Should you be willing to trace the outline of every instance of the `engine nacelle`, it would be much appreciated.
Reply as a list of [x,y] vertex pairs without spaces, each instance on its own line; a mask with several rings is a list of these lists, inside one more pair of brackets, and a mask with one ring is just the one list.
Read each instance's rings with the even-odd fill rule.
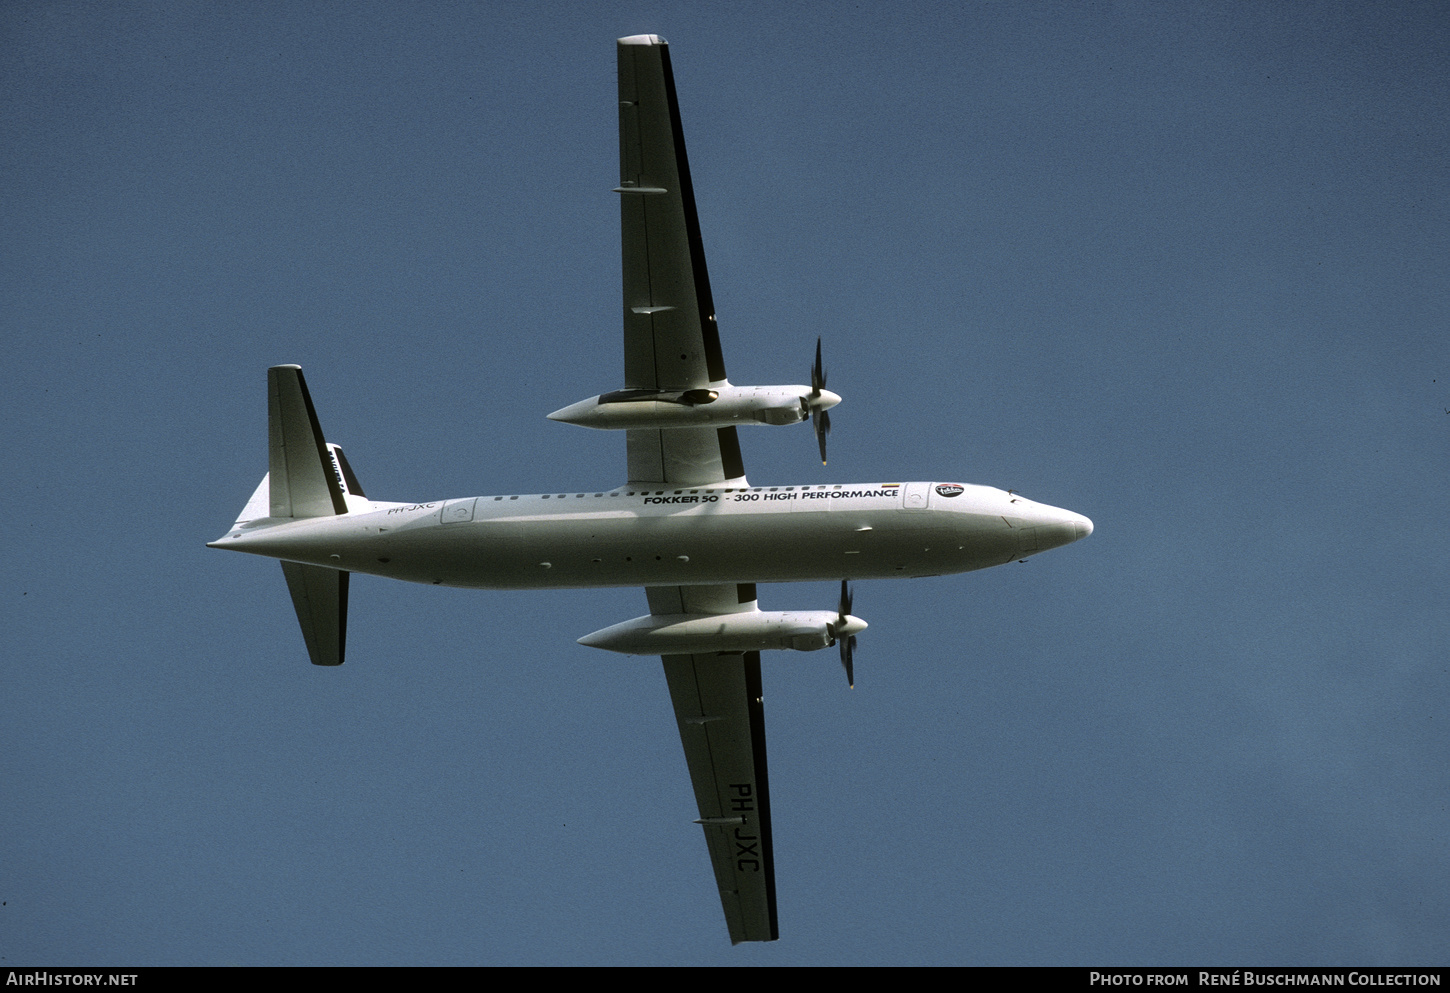
[[627,654],[652,655],[731,653],[779,649],[814,651],[835,643],[835,626],[850,634],[866,629],[866,622],[849,615],[844,626],[839,624],[840,618],[835,611],[800,611],[772,612],[755,610],[723,615],[686,614],[641,616],[594,632],[578,640],[579,644]]
[[546,415],[551,419],[598,429],[659,429],[750,424],[783,425],[798,423],[809,418],[812,409],[824,410],[839,404],[840,396],[823,390],[814,399],[809,386],[738,387],[725,383],[707,388],[676,391],[637,389],[618,390],[581,401]]

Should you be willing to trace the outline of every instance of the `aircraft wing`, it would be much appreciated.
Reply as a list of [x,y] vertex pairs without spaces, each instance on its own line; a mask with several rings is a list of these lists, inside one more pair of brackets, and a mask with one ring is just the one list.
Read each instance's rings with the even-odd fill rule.
[[[686,154],[667,43],[656,35],[641,35],[618,41],[622,252],[625,388],[686,391],[725,383],[726,377]],[[778,938],[759,653],[662,656],[664,668],[732,943]],[[735,427],[627,431],[628,478],[631,485],[747,485]],[[757,607],[753,584],[646,588],[651,614],[732,613]]]
[[[618,65],[621,209],[625,388],[687,391],[727,381],[680,120],[667,42],[655,35],[641,35],[618,40]],[[726,482],[745,485],[735,427],[627,431],[629,482],[698,485]]]
[[618,41],[621,183],[615,191],[621,195],[626,387],[676,390],[700,388],[726,379],[682,132],[667,44],[657,36],[643,34]]
[[[758,651],[739,655],[663,655],[664,667],[700,815],[732,943],[778,939],[760,660]],[[652,613],[727,613],[755,608],[754,585],[731,585],[646,588]]]

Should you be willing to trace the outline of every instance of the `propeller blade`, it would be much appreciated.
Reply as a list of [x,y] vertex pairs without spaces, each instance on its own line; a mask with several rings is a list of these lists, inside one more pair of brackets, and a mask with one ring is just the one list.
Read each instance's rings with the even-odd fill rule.
[[830,430],[830,419],[826,410],[818,405],[827,380],[822,357],[822,338],[818,336],[815,361],[811,371],[811,391],[803,404],[813,423],[823,465],[827,464],[826,438]]
[[[849,687],[854,689],[854,680],[853,657],[856,640],[855,634],[837,638],[840,651],[841,662],[846,673]],[[849,589],[847,581],[843,579],[841,585],[841,593],[838,608],[838,625],[843,627],[852,608],[853,600],[853,592]]]

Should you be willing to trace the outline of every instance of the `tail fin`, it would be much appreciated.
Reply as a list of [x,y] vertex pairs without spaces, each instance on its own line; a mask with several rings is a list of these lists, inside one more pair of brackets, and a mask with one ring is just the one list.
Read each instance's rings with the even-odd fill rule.
[[238,529],[254,521],[270,518],[270,473],[265,475],[233,525],[233,529]]
[[[347,514],[349,494],[362,500],[363,494],[340,448],[326,443],[300,366],[284,365],[268,369],[270,516],[274,518],[305,518]],[[349,572],[283,561],[282,567],[313,665],[341,665],[344,658]]]
[[370,509],[368,500],[341,447],[327,442],[326,447],[330,456],[329,464],[341,486],[346,504],[351,512]]
[[[345,501],[350,512],[366,511],[372,508],[341,447],[328,442],[326,446],[329,453],[329,464],[341,482]],[[239,529],[250,524],[254,526],[267,523],[278,523],[292,518],[274,519],[271,515],[271,477],[270,472],[265,475],[233,525],[233,529]]]

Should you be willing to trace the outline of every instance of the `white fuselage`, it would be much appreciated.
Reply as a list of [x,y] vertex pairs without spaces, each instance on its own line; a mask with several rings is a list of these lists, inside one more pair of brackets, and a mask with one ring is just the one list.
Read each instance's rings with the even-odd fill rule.
[[415,582],[462,587],[507,589],[651,586],[912,577],[964,572],[1000,564],[1077,540],[1091,532],[1092,523],[1080,515],[991,487],[938,483],[869,483],[745,488],[618,489],[598,492],[487,496],[413,504],[369,503],[370,511],[284,522],[271,518],[239,523],[212,546],[297,562]]

